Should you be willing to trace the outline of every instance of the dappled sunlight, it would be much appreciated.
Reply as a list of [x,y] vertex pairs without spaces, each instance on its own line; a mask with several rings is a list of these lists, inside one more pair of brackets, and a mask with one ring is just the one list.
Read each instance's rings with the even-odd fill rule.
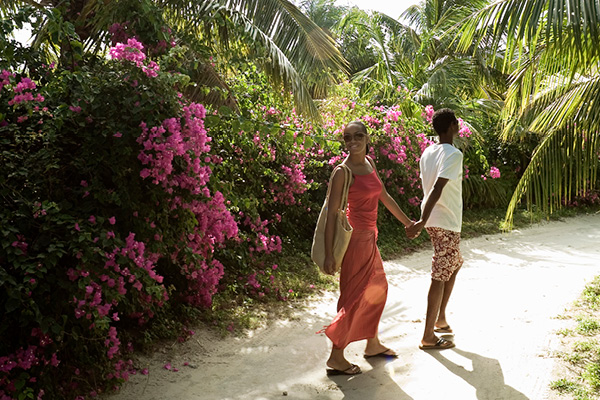
[[[455,333],[456,349],[426,352],[418,349],[424,322],[431,256],[428,249],[397,261],[383,263],[386,272],[390,266],[398,283],[389,285],[387,303],[378,329],[381,342],[399,354],[398,359],[364,359],[365,340],[352,343],[345,350],[346,359],[362,368],[362,375],[328,377],[325,372],[327,359],[331,350],[331,342],[322,334],[315,334],[336,315],[337,292],[324,293],[304,309],[298,309],[293,316],[281,321],[274,321],[244,338],[213,339],[204,350],[189,350],[185,357],[202,367],[185,370],[185,375],[163,370],[164,356],[151,372],[153,378],[135,376],[114,399],[157,400],[167,398],[248,400],[286,398],[304,400],[322,399],[327,400],[413,400],[447,398],[448,388],[452,390],[453,398],[464,400],[494,400],[498,398],[516,400],[543,399],[554,361],[547,356],[553,349],[549,336],[565,322],[554,317],[580,293],[586,280],[600,273],[597,244],[583,228],[600,223],[599,216],[572,219],[567,223],[552,223],[526,230],[524,235],[498,235],[464,241],[465,267],[459,273],[448,313],[448,320]],[[571,263],[563,263],[564,256],[571,258]],[[401,277],[401,269],[410,276]],[[174,366],[182,363],[169,359]],[[437,377],[434,386],[430,376]],[[140,395],[147,384],[145,395]]]
[[413,263],[409,255],[401,260],[395,260],[387,261],[385,269],[389,282],[402,282],[416,276],[421,276],[425,274],[429,274],[429,270],[430,264],[428,265],[421,263]]
[[268,353],[272,348],[269,346],[260,346],[256,347],[245,347],[240,350],[240,354],[244,355],[248,355],[258,353]]
[[366,289],[364,295],[364,299],[367,303],[375,305],[380,303],[385,302],[386,298],[385,292],[383,291],[381,286],[377,285],[369,285]]
[[[521,258],[495,252],[491,252],[481,249],[474,249],[469,251],[475,256],[480,256],[476,262],[469,262],[469,265],[477,264],[482,265],[489,264],[490,261],[507,266],[517,266],[522,264],[523,262]],[[469,252],[464,253],[463,252],[465,259],[469,258]]]

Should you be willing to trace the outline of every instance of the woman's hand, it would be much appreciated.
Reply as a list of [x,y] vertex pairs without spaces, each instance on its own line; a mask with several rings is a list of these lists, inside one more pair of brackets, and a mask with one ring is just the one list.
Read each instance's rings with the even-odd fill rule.
[[324,262],[324,270],[326,273],[330,275],[334,275],[336,271],[335,270],[336,264],[333,255],[329,255],[331,256],[326,256]]
[[413,223],[405,228],[406,230],[407,237],[410,239],[414,239],[419,236],[424,226],[424,221],[420,220],[418,221]]

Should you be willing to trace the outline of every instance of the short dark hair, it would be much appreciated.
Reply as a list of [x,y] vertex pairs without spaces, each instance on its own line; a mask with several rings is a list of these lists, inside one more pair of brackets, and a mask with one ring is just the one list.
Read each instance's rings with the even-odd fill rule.
[[433,127],[435,131],[438,135],[446,133],[452,123],[457,122],[457,119],[453,110],[448,108],[437,109],[433,115],[432,120]]

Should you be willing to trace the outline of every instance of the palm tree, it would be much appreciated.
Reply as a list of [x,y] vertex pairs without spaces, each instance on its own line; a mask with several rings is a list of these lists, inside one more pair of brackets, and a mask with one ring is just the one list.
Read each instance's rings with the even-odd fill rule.
[[488,0],[426,0],[407,9],[401,16],[406,24],[378,12],[369,13],[356,8],[351,9],[334,29],[343,54],[350,64],[350,71],[355,81],[359,82],[363,95],[381,99],[389,98],[399,86],[408,89],[415,99],[424,105],[447,106],[459,109],[464,107],[466,101],[473,99],[496,102],[502,100],[506,85],[506,76],[496,69],[489,67],[488,59],[492,56],[484,46],[477,48],[473,55],[459,54],[448,32],[477,9],[487,4]]
[[456,52],[456,47],[448,33],[475,11],[488,4],[489,0],[426,0],[409,8],[400,16],[408,21],[408,30],[401,41],[397,41],[398,45],[398,53],[403,55],[404,74],[408,77],[406,84],[409,88],[416,91],[415,96],[422,104],[444,105],[460,110],[466,100],[477,99],[496,101],[502,100],[506,79],[500,72],[490,67],[487,60],[496,55],[490,54],[486,46],[474,47],[471,56]]
[[[335,0],[302,0],[298,6],[304,13],[309,18],[334,40],[338,43],[336,34],[333,30],[334,28],[348,11],[349,7],[336,4]],[[316,69],[310,72],[306,79],[311,94],[314,99],[324,99],[328,97],[332,88],[342,80],[347,73],[345,68],[336,72],[330,70]]]
[[[318,120],[320,116],[305,83],[305,78],[316,70],[337,71],[345,69],[345,62],[331,37],[305,15],[289,0],[201,0],[197,1],[171,0],[112,1],[96,2],[81,0],[72,1],[67,7],[61,0],[26,0],[22,1],[1,1],[0,9],[5,13],[26,5],[35,7],[43,11],[42,15],[48,23],[38,30],[36,44],[52,43],[47,48],[59,53],[71,52],[72,39],[77,36],[87,49],[99,49],[101,43],[106,43],[109,27],[116,22],[126,22],[137,16],[146,29],[154,25],[157,37],[164,39],[164,32],[159,31],[162,26],[169,26],[186,45],[200,57],[201,70],[208,71],[204,66],[209,60],[202,60],[202,54],[234,48],[257,63],[265,71],[275,84],[283,84],[284,88],[292,91],[298,111]],[[57,43],[52,41],[50,24],[65,23],[72,24],[77,35],[72,35]],[[57,21],[52,11],[56,7],[62,7],[61,20]]]
[[391,43],[399,32],[406,28],[397,21],[383,13],[373,11],[369,12],[353,7],[335,27],[342,52],[350,64],[350,73],[354,81],[359,82],[363,97],[370,97],[387,98],[394,92],[401,82],[397,69],[396,55],[391,47]]
[[584,194],[597,185],[598,154],[600,147],[598,136],[600,120],[600,8],[594,0],[501,0],[475,13],[461,29],[459,44],[463,51],[472,46],[472,42],[485,43],[493,49],[505,51],[504,71],[513,71],[503,114],[504,123],[503,137],[507,140],[517,140],[531,135],[539,137],[539,143],[512,197],[506,216],[508,227],[512,223],[513,213],[524,196],[529,207],[536,203],[545,213],[551,213],[575,196]]

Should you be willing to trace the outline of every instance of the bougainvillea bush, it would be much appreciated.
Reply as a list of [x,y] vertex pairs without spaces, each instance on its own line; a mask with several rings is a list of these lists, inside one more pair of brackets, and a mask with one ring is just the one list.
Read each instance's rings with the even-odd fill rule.
[[121,342],[120,329],[145,325],[156,316],[168,312],[173,302],[198,307],[209,307],[223,272],[223,265],[214,255],[215,249],[237,235],[238,228],[222,194],[210,184],[213,166],[220,161],[211,152],[211,139],[204,126],[205,106],[184,100],[178,90],[186,84],[183,76],[162,72],[157,62],[146,58],[143,45],[133,38],[110,49],[110,60],[100,60],[70,71],[49,66],[25,77],[3,68],[0,72],[0,126],[2,149],[0,268],[2,323],[0,327],[0,398],[16,398],[24,394],[42,398],[68,398],[73,393],[95,392],[92,382],[120,383],[135,371],[128,357],[132,344]]

